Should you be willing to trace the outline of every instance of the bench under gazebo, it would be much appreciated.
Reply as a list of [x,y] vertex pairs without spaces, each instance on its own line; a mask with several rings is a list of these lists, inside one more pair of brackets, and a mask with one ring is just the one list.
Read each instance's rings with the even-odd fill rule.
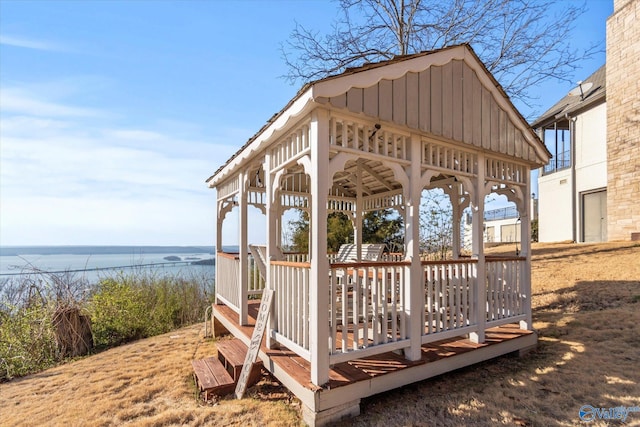
[[[238,339],[249,345],[263,288],[274,290],[265,337],[258,356],[264,366],[302,401],[306,423],[317,426],[343,416],[359,414],[359,399],[505,354],[531,348],[538,340],[531,323],[530,242],[523,237],[518,256],[500,258],[484,256],[483,225],[485,197],[492,193],[506,196],[519,209],[521,236],[530,236],[530,171],[546,164],[551,156],[501,88],[467,44],[371,64],[305,85],[300,92],[206,182],[217,191],[217,238],[215,318]],[[422,191],[436,188],[443,190],[450,198],[453,214],[453,247],[448,260],[426,261],[420,257],[419,210]],[[404,218],[404,251],[400,257],[367,256],[371,248],[362,238],[362,218],[368,211],[394,209]],[[335,259],[327,253],[327,216],[334,212],[346,213],[354,222],[354,236],[348,260]],[[291,208],[308,213],[310,235],[308,253],[287,254],[282,244],[284,213]],[[226,215],[235,209],[238,217],[238,254],[223,253],[222,230]],[[263,213],[264,242],[249,242],[248,208],[252,205]],[[461,256],[461,222],[464,210],[471,212],[472,238],[470,256]]]

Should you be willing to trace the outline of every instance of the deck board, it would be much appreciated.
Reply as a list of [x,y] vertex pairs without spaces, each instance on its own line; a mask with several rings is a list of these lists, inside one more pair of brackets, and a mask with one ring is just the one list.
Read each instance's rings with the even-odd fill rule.
[[[333,389],[387,374],[400,371],[408,368],[433,362],[527,335],[533,332],[522,330],[516,325],[511,324],[487,329],[484,343],[475,343],[466,338],[462,337],[447,339],[423,345],[421,359],[416,361],[408,361],[400,354],[389,352],[336,364],[330,368],[328,389]],[[270,357],[273,362],[281,367],[301,385],[309,390],[317,390],[321,389],[311,383],[310,363],[286,348],[276,349],[267,349],[263,340],[261,350]],[[246,337],[250,339],[259,307],[260,300],[250,300],[248,310],[248,325],[238,327]],[[236,326],[239,316],[230,308],[224,305],[215,305],[215,313],[224,317]]]

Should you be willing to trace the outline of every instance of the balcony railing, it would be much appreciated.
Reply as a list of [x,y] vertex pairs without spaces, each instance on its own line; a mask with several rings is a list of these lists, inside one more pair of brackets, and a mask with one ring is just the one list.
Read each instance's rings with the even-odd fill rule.
[[570,151],[566,151],[558,154],[553,158],[549,162],[548,164],[544,166],[543,173],[545,175],[569,168],[571,167],[571,160]]
[[487,221],[502,220],[514,218],[518,218],[520,214],[519,213],[517,207],[512,206],[510,207],[501,208],[493,210],[486,211],[484,215],[484,220]]

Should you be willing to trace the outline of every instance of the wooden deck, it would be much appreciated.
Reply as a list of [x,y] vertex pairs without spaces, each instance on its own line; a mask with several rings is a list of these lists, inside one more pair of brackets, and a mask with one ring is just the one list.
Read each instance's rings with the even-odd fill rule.
[[[401,355],[390,352],[337,364],[330,369],[330,380],[327,386],[320,388],[310,383],[310,363],[286,348],[267,350],[264,339],[261,348],[261,353],[268,358],[268,362],[263,359],[266,368],[272,371],[286,371],[291,378],[297,382],[298,386],[314,393],[324,393],[365,381],[370,381],[379,377],[399,373],[410,368],[431,364],[471,352],[498,346],[507,342],[527,337],[533,338],[535,344],[535,334],[531,331],[521,330],[516,323],[487,329],[485,342],[480,344],[471,341],[463,337],[454,338],[423,345],[421,359],[416,361],[408,361]],[[246,342],[250,340],[259,306],[259,300],[251,300],[249,304],[249,326],[238,326],[238,315],[226,305],[214,305],[214,315],[232,333]],[[529,346],[530,344],[513,346],[511,351],[489,352],[490,357],[481,358],[479,361]],[[451,370],[477,362],[463,364],[455,363],[449,364],[454,368],[442,371]],[[419,375],[414,382],[434,375]],[[437,368],[435,376],[442,373]],[[353,396],[359,398],[365,396]]]

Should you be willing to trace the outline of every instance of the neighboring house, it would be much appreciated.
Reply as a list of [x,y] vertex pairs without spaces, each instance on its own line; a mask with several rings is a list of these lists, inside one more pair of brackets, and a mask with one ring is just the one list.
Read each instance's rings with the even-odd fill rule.
[[592,242],[618,240],[640,240],[640,50],[637,45],[640,38],[640,26],[636,18],[640,12],[640,1],[626,0],[614,0],[614,13],[607,19],[607,62],[531,124],[554,157],[540,172],[538,180],[539,202],[539,241],[561,241]]
[[515,207],[500,208],[485,212],[485,223],[484,242],[489,243],[519,242],[521,235],[519,227],[520,223],[520,215],[518,211]]
[[541,171],[538,178],[539,204],[539,240],[543,242],[568,240],[584,242],[607,240],[606,192],[607,186],[606,135],[607,112],[605,100],[605,66],[602,66],[546,112],[532,125],[553,156],[551,160]]
[[[500,208],[491,210],[484,212],[484,242],[488,244],[510,243],[521,242],[521,217],[518,209],[514,206]],[[472,231],[471,215],[469,213],[466,217],[462,227],[463,239],[463,246],[465,250],[471,251]],[[537,203],[537,199],[532,198],[530,205],[530,217],[532,221],[538,219]]]

